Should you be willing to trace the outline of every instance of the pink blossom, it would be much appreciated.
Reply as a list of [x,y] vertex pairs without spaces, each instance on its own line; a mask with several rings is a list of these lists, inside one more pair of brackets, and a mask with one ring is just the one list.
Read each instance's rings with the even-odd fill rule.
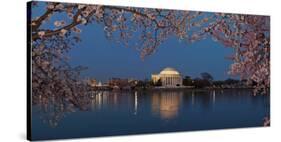
[[78,7],[78,9],[81,9],[85,7],[87,5],[79,4]]
[[43,38],[44,34],[45,36],[45,31],[42,31],[38,32],[39,37],[42,38]]
[[65,7],[64,6],[63,4],[59,4],[54,7],[57,9],[61,10]]
[[50,3],[52,4],[48,4],[47,8],[50,9],[54,9],[55,8],[54,4]]
[[54,24],[56,27],[64,26],[65,24],[65,22],[63,21],[55,21]]
[[67,32],[67,30],[63,29],[61,29],[60,34],[62,36],[64,36]]
[[73,29],[74,32],[78,33],[82,32],[81,31],[79,28],[75,27]]

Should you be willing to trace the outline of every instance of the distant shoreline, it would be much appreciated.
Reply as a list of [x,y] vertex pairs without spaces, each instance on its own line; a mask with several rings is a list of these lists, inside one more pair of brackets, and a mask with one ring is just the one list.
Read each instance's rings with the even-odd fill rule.
[[143,88],[127,89],[108,89],[92,90],[93,91],[108,91],[121,92],[125,92],[142,91],[181,91],[185,90],[194,91],[205,91],[222,90],[232,90],[236,89],[245,90],[251,90],[255,88],[251,87],[245,87],[229,88],[198,88],[184,87],[180,87],[174,88],[176,87],[166,88],[168,87],[164,88],[165,87],[161,88],[156,88],[157,87],[153,88]]

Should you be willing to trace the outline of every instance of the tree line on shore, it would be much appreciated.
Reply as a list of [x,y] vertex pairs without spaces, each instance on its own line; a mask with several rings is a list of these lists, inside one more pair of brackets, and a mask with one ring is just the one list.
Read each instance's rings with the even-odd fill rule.
[[[223,80],[214,80],[213,76],[209,73],[205,72],[202,72],[199,77],[192,78],[188,76],[183,77],[182,82],[182,87],[194,88],[203,89],[217,89],[238,88],[252,88],[253,84],[248,84],[250,83],[246,81],[248,80],[241,80],[230,78]],[[131,80],[125,79],[115,78],[111,80],[110,80],[106,87],[100,87],[96,87],[96,89],[102,89],[100,88],[110,89],[125,90],[144,89],[155,88],[163,86],[160,78],[157,82],[153,82],[153,81],[149,79],[139,80]]]
[[248,80],[241,80],[230,78],[223,80],[214,80],[213,76],[210,74],[206,72],[204,72],[200,74],[200,77],[193,78],[193,79],[189,76],[185,76],[183,79],[183,85],[186,86],[192,86],[195,88],[251,88],[252,84],[248,84],[250,83],[246,81]]

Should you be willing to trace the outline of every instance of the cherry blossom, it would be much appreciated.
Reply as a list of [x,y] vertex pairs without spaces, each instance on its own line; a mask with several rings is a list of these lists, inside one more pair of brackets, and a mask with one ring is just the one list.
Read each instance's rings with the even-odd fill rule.
[[66,23],[62,20],[63,21],[55,21],[54,24],[56,27],[64,26],[65,24]]
[[43,38],[44,34],[45,36],[45,31],[39,31],[38,34],[40,38]]
[[[211,37],[216,42],[223,44],[228,48],[233,48],[234,52],[230,59],[235,63],[230,65],[229,74],[234,75],[238,75],[242,79],[248,80],[248,83],[255,85],[254,94],[269,94],[270,80],[270,20],[268,16],[239,14],[217,13],[157,9],[126,7],[78,4],[66,3],[48,2],[45,6],[45,12],[40,16],[31,20],[32,38],[32,85],[33,103],[37,103],[41,100],[46,104],[51,99],[58,101],[62,100],[81,109],[86,109],[88,103],[87,94],[89,87],[80,80],[79,73],[84,68],[80,67],[74,68],[67,64],[68,58],[66,54],[76,42],[81,41],[79,35],[81,31],[77,26],[81,25],[94,26],[90,23],[98,24],[104,27],[106,38],[120,43],[126,47],[134,48],[140,52],[141,58],[145,60],[147,56],[154,54],[164,41],[174,36],[187,43],[191,43]],[[68,19],[61,19],[52,23],[57,28],[51,29],[44,29],[43,27],[52,16],[62,13],[66,14]]]
[[61,34],[59,35],[64,36],[67,32],[67,30],[63,29],[61,29]]

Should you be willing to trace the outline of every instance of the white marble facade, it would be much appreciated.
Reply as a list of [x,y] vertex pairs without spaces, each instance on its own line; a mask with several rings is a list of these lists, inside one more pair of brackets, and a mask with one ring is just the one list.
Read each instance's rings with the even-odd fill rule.
[[155,83],[159,81],[160,78],[162,85],[162,86],[171,87],[182,86],[182,78],[179,72],[173,68],[170,68],[168,67],[164,69],[158,74],[152,74],[152,81]]

